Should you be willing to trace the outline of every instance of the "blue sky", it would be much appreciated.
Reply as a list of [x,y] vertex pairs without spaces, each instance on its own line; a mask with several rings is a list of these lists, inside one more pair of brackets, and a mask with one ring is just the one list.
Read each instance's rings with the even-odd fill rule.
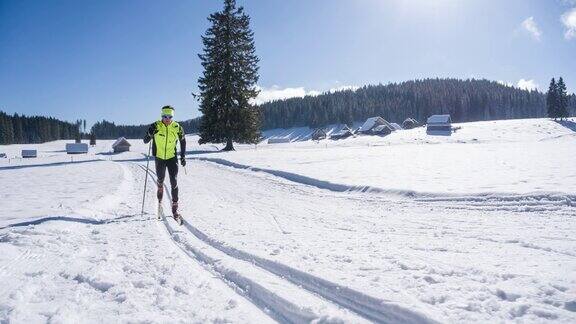
[[[432,77],[485,78],[523,87],[536,87],[544,92],[551,77],[564,76],[570,92],[576,92],[576,0],[289,0],[238,0],[251,17],[260,63],[261,100],[309,94],[340,88]],[[147,123],[157,119],[161,105],[170,104],[176,107],[177,120],[200,116],[190,92],[197,91],[197,80],[202,71],[197,54],[202,51],[201,36],[208,27],[207,16],[222,7],[221,0],[176,0],[172,1],[124,0],[77,1],[73,0],[0,0],[0,111],[47,115],[66,120],[87,119],[89,123],[105,119],[121,124]]]

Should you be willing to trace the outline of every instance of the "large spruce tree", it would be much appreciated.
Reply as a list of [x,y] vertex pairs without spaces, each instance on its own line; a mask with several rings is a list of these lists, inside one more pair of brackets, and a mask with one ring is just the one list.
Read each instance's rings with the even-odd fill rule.
[[255,49],[253,33],[250,29],[250,18],[244,11],[243,7],[236,7],[236,0],[224,0],[224,10],[210,15],[208,19],[212,25],[202,38],[204,46],[203,53],[199,55],[204,69],[203,75],[198,81],[201,94],[200,110],[202,114],[199,130],[200,136],[199,143],[226,143],[224,150],[234,150],[233,142],[248,143],[256,143],[260,138],[260,118],[258,109],[251,102],[258,94],[256,87],[258,79],[258,59],[255,53]]

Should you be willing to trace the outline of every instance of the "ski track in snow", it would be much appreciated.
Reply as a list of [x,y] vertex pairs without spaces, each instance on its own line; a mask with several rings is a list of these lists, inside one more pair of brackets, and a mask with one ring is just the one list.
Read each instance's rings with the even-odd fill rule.
[[[446,204],[400,199],[362,193],[336,193],[275,178],[269,175],[192,160],[190,176],[181,180],[179,186],[193,198],[189,206],[197,216],[192,221],[211,235],[220,235],[218,243],[227,249],[240,246],[256,255],[268,254],[282,264],[297,264],[324,277],[343,277],[341,282],[359,287],[361,291],[384,290],[417,309],[424,303],[443,311],[431,316],[438,318],[447,317],[449,321],[486,321],[496,318],[511,320],[517,318],[532,321],[557,319],[565,322],[574,317],[570,312],[572,300],[576,295],[568,288],[576,281],[569,269],[574,269],[576,245],[570,238],[574,214],[565,206],[566,215],[556,210],[514,212],[502,210],[493,211],[469,209],[457,202]],[[389,248],[385,246],[404,237],[407,243]],[[492,260],[475,259],[477,255],[484,259],[492,251],[497,253]],[[453,286],[463,285],[462,293],[455,293]],[[340,205],[347,210],[330,216]],[[567,268],[563,271],[556,270],[555,261]],[[269,230],[282,235],[268,235],[265,223],[269,224]],[[202,183],[202,189],[187,185],[186,179],[190,184]],[[392,287],[382,287],[381,282],[392,283]],[[279,232],[275,223],[282,224],[283,231]],[[275,214],[275,222],[270,221],[269,214]],[[234,223],[255,225],[247,227],[238,226]],[[282,197],[282,205],[276,205],[278,197]],[[553,276],[540,277],[542,271]],[[377,212],[364,215],[365,209]],[[514,230],[525,227],[527,232]],[[558,236],[553,240],[548,232]],[[342,257],[336,251],[347,252]],[[231,211],[225,206],[235,206]],[[509,303],[500,305],[502,299]],[[318,236],[321,241],[311,239]],[[360,239],[357,233],[364,233]]]
[[[306,273],[283,264],[265,259],[223,244],[211,238],[184,220],[184,227],[200,241],[232,258],[250,263],[296,285],[318,295],[340,306],[350,310],[369,320],[381,323],[434,323],[435,321],[412,311],[329,281]],[[277,320],[284,322],[295,322],[326,321],[328,314],[322,315],[312,313],[308,311],[301,311],[311,308],[298,306],[277,295],[258,283],[238,273],[236,269],[231,269],[221,265],[222,260],[213,258],[205,253],[205,247],[196,248],[183,240],[163,217],[163,222],[169,234],[184,252],[205,263],[225,278],[241,288],[259,307],[271,310]],[[168,185],[164,184],[167,193],[169,189]],[[150,175],[154,177],[153,172],[149,171]],[[330,314],[334,315],[334,310]]]
[[[100,219],[87,218],[81,213],[78,217],[64,216],[54,216],[39,218],[6,226],[0,232],[0,294],[0,323],[21,322],[75,322],[90,323],[113,322],[244,322],[272,322],[270,318],[251,304],[240,298],[224,284],[187,257],[183,257],[173,248],[172,241],[159,234],[154,221],[147,216],[129,213],[140,209],[141,190],[135,190],[139,179],[134,179],[129,169],[122,164],[114,164],[126,171],[119,187],[108,195],[97,199],[91,204],[85,204],[78,210],[89,212],[89,217],[97,215]],[[152,209],[154,204],[148,203],[146,209]]]
[[415,201],[443,203],[459,203],[461,209],[463,205],[472,206],[479,206],[493,210],[528,211],[540,211],[552,208],[572,207],[576,213],[576,195],[558,192],[541,192],[522,194],[500,193],[486,193],[468,194],[419,192],[410,190],[385,189],[366,185],[366,186],[339,184],[289,172],[278,170],[255,167],[241,164],[218,158],[211,158],[199,157],[190,159],[194,160],[208,162],[217,164],[236,169],[267,174],[292,182],[311,186],[339,193],[345,192],[352,193],[368,193],[382,196],[412,199]]

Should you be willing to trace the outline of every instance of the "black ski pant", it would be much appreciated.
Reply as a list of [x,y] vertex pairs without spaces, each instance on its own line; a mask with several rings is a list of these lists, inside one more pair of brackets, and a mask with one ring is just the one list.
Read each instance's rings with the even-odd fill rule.
[[158,200],[162,200],[163,194],[163,185],[166,173],[166,169],[168,169],[169,178],[170,178],[172,201],[174,202],[178,202],[178,186],[177,182],[178,166],[177,158],[176,157],[166,160],[160,159],[156,157],[155,162],[156,173],[158,180],[158,189],[157,194]]

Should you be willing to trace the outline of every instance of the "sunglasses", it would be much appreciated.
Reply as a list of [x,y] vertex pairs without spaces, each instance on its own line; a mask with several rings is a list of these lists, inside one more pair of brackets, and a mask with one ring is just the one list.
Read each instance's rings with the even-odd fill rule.
[[174,117],[170,115],[162,115],[162,118],[167,119],[171,119]]

